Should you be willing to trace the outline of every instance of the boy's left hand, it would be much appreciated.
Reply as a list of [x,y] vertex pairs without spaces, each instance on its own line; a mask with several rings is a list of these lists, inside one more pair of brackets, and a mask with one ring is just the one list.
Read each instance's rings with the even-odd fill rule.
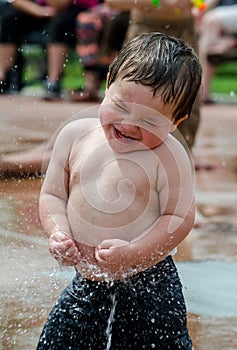
[[99,266],[104,269],[109,273],[115,274],[125,272],[131,268],[130,249],[130,244],[128,241],[117,239],[109,239],[103,241],[95,250],[95,257]]

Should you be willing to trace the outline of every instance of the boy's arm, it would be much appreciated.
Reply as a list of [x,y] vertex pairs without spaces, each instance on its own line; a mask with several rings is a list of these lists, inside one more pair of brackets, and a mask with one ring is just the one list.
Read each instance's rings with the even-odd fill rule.
[[170,139],[161,146],[158,154],[160,162],[158,171],[157,190],[160,206],[160,216],[154,224],[147,231],[142,234],[142,243],[140,237],[135,238],[132,242],[138,248],[146,255],[150,256],[152,260],[157,257],[159,261],[168,254],[181,243],[193,227],[195,212],[194,194],[195,190],[194,179],[194,170],[192,162],[189,156],[186,152],[181,144],[176,139]]
[[53,232],[60,230],[71,236],[71,231],[67,216],[67,206],[69,194],[69,159],[73,144],[78,140],[98,126],[97,118],[88,118],[85,110],[85,118],[78,119],[71,122],[64,126],[57,136],[53,148],[50,160],[43,183],[41,190],[39,202],[39,209],[41,222],[44,229],[48,236]]
[[50,160],[43,183],[40,194],[39,203],[39,210],[42,227],[48,236],[53,232],[59,229],[70,235],[70,229],[67,218],[66,211],[68,196],[68,159],[71,145],[69,136],[70,132],[63,130],[56,139],[51,156]]
[[147,269],[165,258],[173,249],[179,245],[188,234],[192,228],[194,221],[195,214],[194,203],[194,182],[193,171],[189,157],[184,150],[182,144],[174,145],[175,149],[170,152],[168,145],[162,144],[162,151],[159,155],[161,162],[159,169],[159,175],[157,187],[160,202],[161,216],[144,232],[127,244],[121,242],[105,241],[98,248],[96,255],[98,263],[109,268],[111,273],[119,277],[125,272],[133,269],[137,272]]
[[78,263],[79,253],[73,240],[71,235],[71,231],[67,216],[67,204],[69,192],[69,174],[68,159],[74,138],[72,125],[68,124],[59,134],[55,142],[50,161],[42,187],[39,200],[39,212],[42,226],[49,239],[48,243],[51,254],[64,265],[74,265]]

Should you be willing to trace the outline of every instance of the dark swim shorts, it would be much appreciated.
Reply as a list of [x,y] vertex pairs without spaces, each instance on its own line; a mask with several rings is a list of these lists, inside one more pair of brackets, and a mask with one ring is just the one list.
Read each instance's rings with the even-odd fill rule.
[[188,334],[185,303],[182,291],[182,286],[174,263],[170,255],[165,260],[150,268],[129,278],[111,283],[90,281],[83,278],[77,273],[71,284],[63,292],[54,306],[43,329],[38,345],[37,350],[70,350],[138,350],[143,349],[176,350],[192,350],[192,342]]

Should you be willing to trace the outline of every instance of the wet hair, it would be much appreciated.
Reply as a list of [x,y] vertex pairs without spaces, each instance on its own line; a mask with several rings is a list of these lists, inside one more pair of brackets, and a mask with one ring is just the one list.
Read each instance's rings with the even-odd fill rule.
[[184,41],[161,33],[156,33],[152,32],[138,36],[126,43],[110,66],[107,84],[108,88],[113,82],[123,80],[132,81],[139,83],[145,86],[150,86],[153,90],[153,95],[159,95],[164,104],[171,104],[174,106],[173,119],[174,123],[186,115],[190,116],[192,107],[200,87],[202,72],[198,57],[193,48],[189,47]]

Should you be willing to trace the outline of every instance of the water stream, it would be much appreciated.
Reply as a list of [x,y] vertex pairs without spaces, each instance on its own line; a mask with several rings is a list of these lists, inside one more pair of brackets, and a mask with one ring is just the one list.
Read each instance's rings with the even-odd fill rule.
[[116,307],[117,302],[116,299],[116,294],[114,291],[114,293],[111,297],[112,305],[108,321],[108,324],[106,330],[106,334],[108,339],[107,341],[106,350],[110,350],[112,334],[112,325],[114,318]]

